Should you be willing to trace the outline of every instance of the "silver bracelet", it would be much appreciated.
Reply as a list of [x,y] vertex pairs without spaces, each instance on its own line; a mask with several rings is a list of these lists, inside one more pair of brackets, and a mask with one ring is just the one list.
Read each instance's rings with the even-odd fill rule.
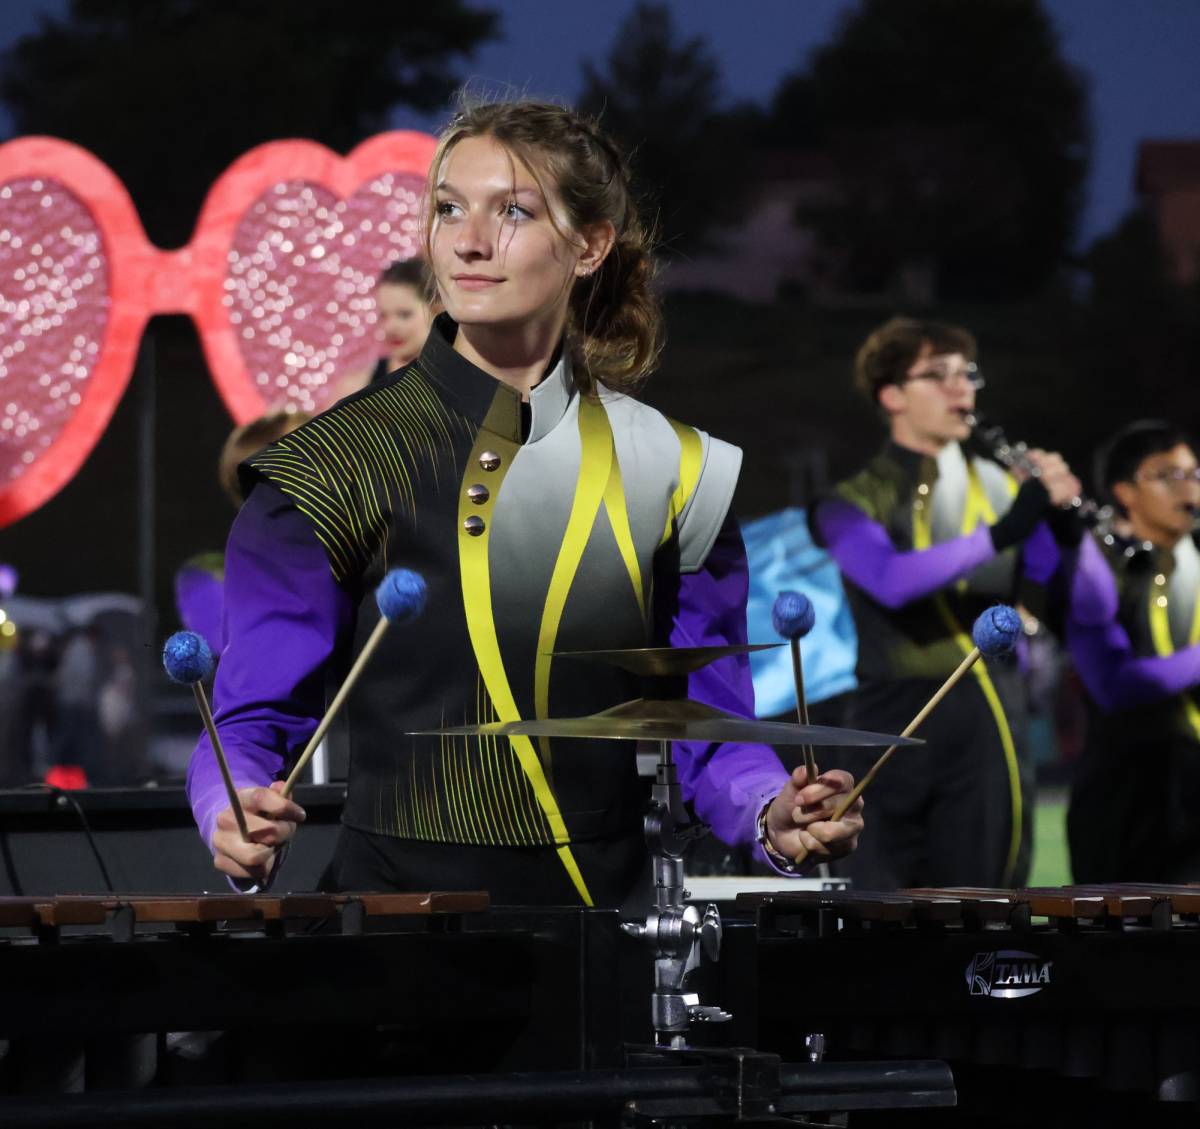
[[775,867],[787,874],[791,875],[799,873],[799,868],[795,861],[780,853],[770,841],[766,824],[767,815],[770,807],[770,802],[764,806],[759,815],[757,827],[758,831],[757,840]]

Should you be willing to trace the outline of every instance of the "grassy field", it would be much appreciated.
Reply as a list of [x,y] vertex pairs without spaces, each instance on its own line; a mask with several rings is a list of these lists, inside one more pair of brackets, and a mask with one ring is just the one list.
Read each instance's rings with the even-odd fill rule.
[[1035,813],[1033,866],[1029,886],[1058,886],[1071,884],[1070,864],[1066,836],[1067,791],[1057,789],[1044,789],[1039,792]]

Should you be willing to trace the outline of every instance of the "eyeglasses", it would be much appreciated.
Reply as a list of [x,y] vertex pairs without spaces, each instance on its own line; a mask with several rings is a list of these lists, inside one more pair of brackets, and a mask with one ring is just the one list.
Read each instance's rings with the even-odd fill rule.
[[1188,483],[1200,483],[1200,467],[1194,468],[1179,468],[1161,471],[1145,475],[1135,475],[1133,481],[1138,482],[1155,482],[1165,486],[1169,489],[1177,489]]
[[934,381],[946,389],[959,380],[965,380],[976,392],[985,386],[984,378],[976,363],[971,363],[963,367],[953,367],[943,364],[935,364],[924,370],[912,375],[909,379]]

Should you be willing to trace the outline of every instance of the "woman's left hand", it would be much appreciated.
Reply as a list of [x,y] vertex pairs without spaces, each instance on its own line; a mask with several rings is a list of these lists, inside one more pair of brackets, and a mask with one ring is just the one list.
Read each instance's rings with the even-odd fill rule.
[[862,815],[863,801],[861,795],[838,822],[829,821],[834,811],[854,786],[854,776],[842,770],[832,770],[819,775],[815,783],[808,785],[804,765],[799,765],[787,784],[768,809],[766,823],[768,837],[775,850],[793,860],[804,847],[809,853],[809,857],[819,863],[846,856],[856,849],[858,837],[864,826]]

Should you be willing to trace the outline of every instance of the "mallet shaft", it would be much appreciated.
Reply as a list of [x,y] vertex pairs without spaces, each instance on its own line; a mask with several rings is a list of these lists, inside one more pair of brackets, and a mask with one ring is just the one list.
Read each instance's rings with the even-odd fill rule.
[[[979,648],[975,647],[902,732],[900,736],[906,738],[912,734],[936,706],[962,677],[971,668],[981,655]],[[899,746],[890,746],[862,779],[841,803],[830,818],[830,822],[836,822],[841,819],[879,772]],[[808,851],[803,846],[795,859],[797,865],[807,857]]]
[[223,780],[234,816],[243,841],[247,843],[251,842],[244,814],[228,765],[208,701],[201,682],[192,683],[193,693],[212,746]]
[[[809,726],[809,716],[805,691],[799,638],[791,638],[790,643],[797,697],[797,711],[799,723],[804,726]],[[817,774],[814,751],[812,745],[803,745],[802,749],[805,765],[807,781],[810,785],[816,782]]]
[[286,782],[281,794],[285,797],[289,797],[300,775],[315,753],[335,717],[386,631],[389,621],[382,616],[352,667]]

